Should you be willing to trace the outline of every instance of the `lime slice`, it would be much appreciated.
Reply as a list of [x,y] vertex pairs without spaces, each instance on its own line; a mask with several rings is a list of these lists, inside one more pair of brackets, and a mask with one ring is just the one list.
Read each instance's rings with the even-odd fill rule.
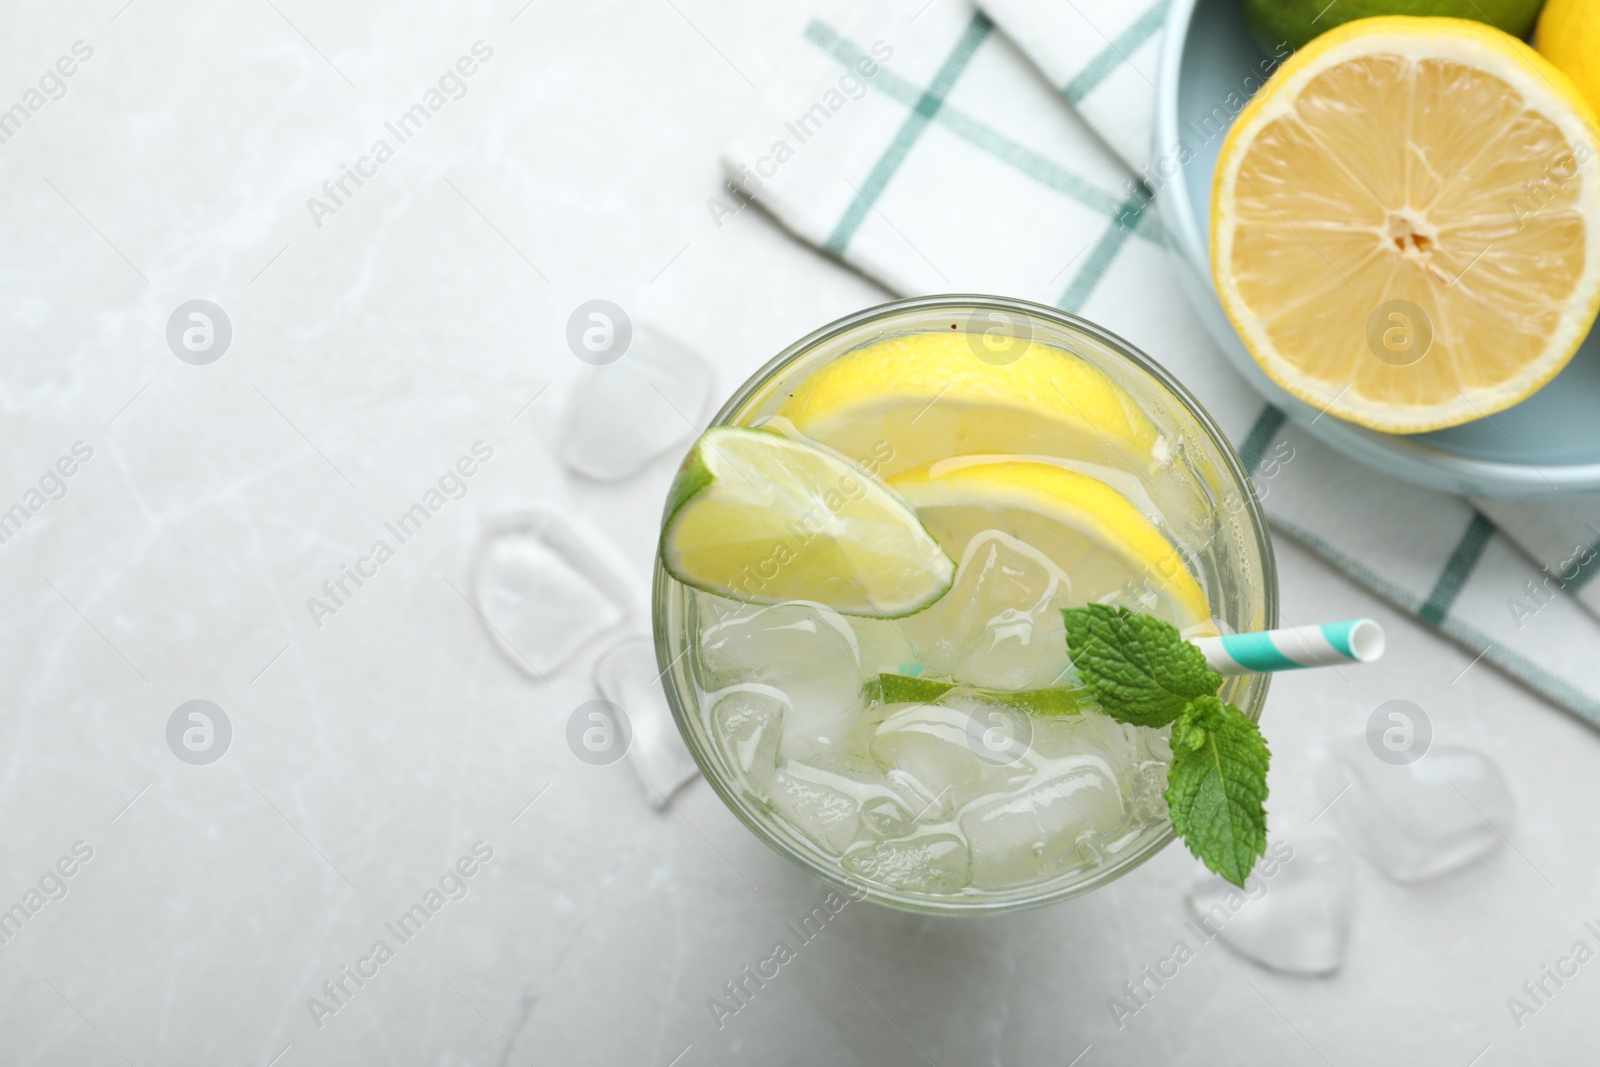
[[1013,707],[1037,715],[1068,716],[1080,713],[1088,701],[1085,689],[1062,687],[1010,691],[964,686],[937,680],[882,672],[878,677],[878,696],[884,704],[928,703],[955,689],[971,692],[983,699]]
[[744,602],[770,604],[799,600],[815,602],[845,614],[889,619],[915,613],[941,597],[952,586],[955,566],[902,500],[849,462],[818,447],[761,430],[716,427],[702,436],[686,459],[670,491],[660,550],[667,573],[686,585]]
[[1210,619],[1206,595],[1175,548],[1126,497],[1099,480],[1050,463],[1004,457],[971,457],[940,462],[906,471],[889,480],[947,552],[959,559],[972,538],[990,529],[1007,533],[1047,556],[1071,578],[1073,603],[1114,600],[1152,611],[1183,629]]

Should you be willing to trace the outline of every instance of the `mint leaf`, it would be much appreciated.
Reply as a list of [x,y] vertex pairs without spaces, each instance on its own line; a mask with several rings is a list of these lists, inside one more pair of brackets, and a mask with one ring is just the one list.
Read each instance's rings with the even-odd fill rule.
[[1237,709],[1216,697],[1223,680],[1206,666],[1203,654],[1171,625],[1156,618],[1109,605],[1093,604],[1063,611],[1071,660],[1092,696],[1106,713],[1121,721],[1153,729],[1172,723],[1171,746],[1174,754],[1165,795],[1172,824],[1187,846],[1209,869],[1241,887],[1265,848],[1268,748],[1256,725]]
[[1241,888],[1265,848],[1266,815],[1264,808],[1270,752],[1258,728],[1241,711],[1211,695],[1190,700],[1173,727],[1171,745],[1174,755],[1165,796],[1173,826],[1191,852],[1215,873]]
[[1070,656],[1076,669],[1102,709],[1113,718],[1139,726],[1160,727],[1176,720],[1191,700],[1203,697],[1214,698],[1223,680],[1206,666],[1203,654],[1184,639],[1175,627],[1155,617],[1100,603],[1063,610]]

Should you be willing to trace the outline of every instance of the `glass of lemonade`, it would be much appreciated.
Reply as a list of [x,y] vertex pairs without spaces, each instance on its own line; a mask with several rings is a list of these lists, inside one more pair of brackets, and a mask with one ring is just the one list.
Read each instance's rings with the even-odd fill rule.
[[[1167,732],[1117,723],[1084,699],[1068,658],[1061,609],[1098,601],[1158,615],[1190,636],[1266,629],[1277,625],[1275,568],[1264,519],[1235,450],[1186,390],[1153,361],[1093,324],[1042,305],[963,294],[897,301],[849,316],[798,341],[747,381],[717,414],[713,426],[758,428],[821,446],[853,466],[776,540],[771,555],[732,582],[737,599],[684,585],[657,559],[654,595],[655,641],[665,689],[684,740],[714,789],[752,832],[805,870],[858,896],[919,913],[962,914],[1010,911],[1064,899],[1122,876],[1174,838],[1163,794],[1171,755]],[[956,567],[947,593],[907,614],[877,618],[764,594],[776,574],[873,482],[905,500]],[[1267,693],[1267,675],[1230,677],[1220,696],[1256,719]]]

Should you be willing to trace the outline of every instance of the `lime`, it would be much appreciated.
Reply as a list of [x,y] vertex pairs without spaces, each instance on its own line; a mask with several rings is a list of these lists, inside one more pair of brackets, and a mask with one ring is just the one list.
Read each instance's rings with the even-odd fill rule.
[[962,686],[932,679],[882,672],[878,677],[877,696],[884,704],[932,702],[954,689],[969,692],[984,699],[1038,715],[1068,716],[1082,713],[1086,704],[1093,704],[1084,688],[1058,687],[1012,691]]
[[702,436],[688,455],[671,488],[660,546],[661,561],[669,574],[686,585],[747,603],[770,604],[799,600],[815,602],[846,614],[878,618],[900,617],[923,609],[944,594],[953,583],[955,566],[900,498],[849,462],[819,447],[762,430],[716,427]]
[[1298,49],[1319,35],[1341,24],[1364,18],[1389,15],[1438,16],[1471,20],[1486,23],[1520,38],[1526,38],[1533,29],[1543,0],[1333,0],[1242,0],[1244,12],[1258,41],[1267,51],[1276,54],[1285,43],[1291,49]]

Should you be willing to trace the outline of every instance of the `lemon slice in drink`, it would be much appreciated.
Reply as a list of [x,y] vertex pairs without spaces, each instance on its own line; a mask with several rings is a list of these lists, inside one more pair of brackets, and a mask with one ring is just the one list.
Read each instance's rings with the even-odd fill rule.
[[670,491],[660,550],[664,568],[682,584],[750,603],[770,604],[795,600],[813,601],[847,614],[879,618],[899,617],[919,611],[943,595],[952,585],[955,567],[903,500],[845,460],[818,447],[761,430],[716,427],[702,436],[685,460]]
[[1175,548],[1126,497],[1099,480],[1050,463],[999,456],[948,460],[899,473],[888,484],[903,496],[947,553],[960,559],[968,542],[983,531],[999,529],[1046,555],[1070,577],[1073,603],[1112,600],[1154,612],[1183,628],[1211,619],[1207,597]]
[[1385,17],[1353,21],[1322,36],[1288,60],[1240,114],[1221,151],[1213,188],[1212,271],[1224,308],[1258,365],[1285,390],[1329,413],[1381,431],[1413,434],[1490,415],[1526,398],[1565,366],[1586,334],[1600,305],[1600,137],[1593,113],[1566,78],[1519,40],[1480,23],[1444,18]]
[[1129,395],[1091,363],[1062,349],[1036,342],[1016,341],[995,358],[980,335],[954,330],[911,334],[877,342],[840,357],[809,376],[777,412],[803,434],[861,462],[883,476],[944,456],[985,453],[1051,454],[1069,450],[1083,457],[1097,456],[1123,466],[1133,458],[1149,459],[1160,435]]

